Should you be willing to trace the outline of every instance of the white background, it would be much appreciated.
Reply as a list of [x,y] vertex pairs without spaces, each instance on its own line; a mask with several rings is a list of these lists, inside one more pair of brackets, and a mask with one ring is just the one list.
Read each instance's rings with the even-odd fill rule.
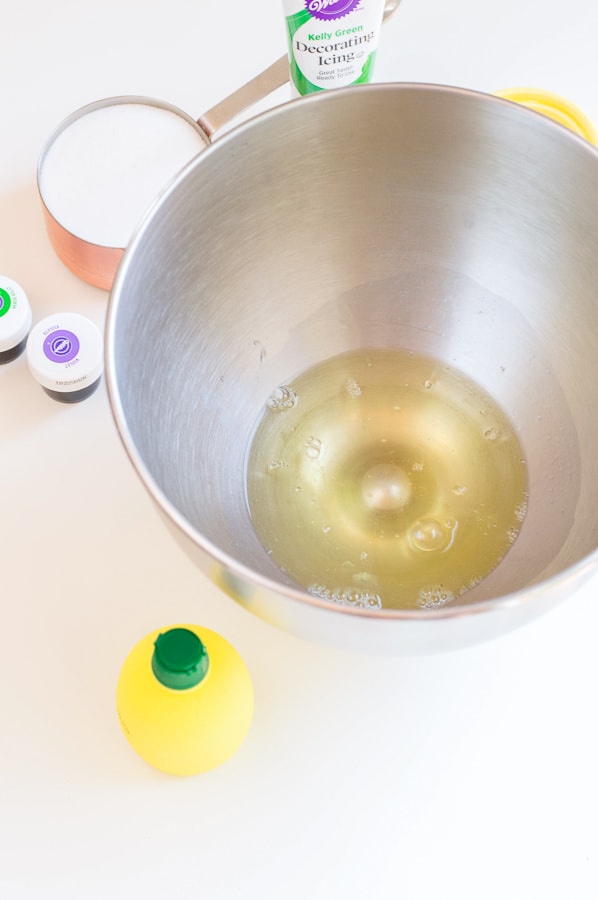
[[[186,896],[216,900],[239,898],[399,898],[403,900],[555,897],[584,900],[598,896],[598,740],[595,726],[598,677],[596,579],[545,618],[505,638],[471,649],[435,657],[398,659],[369,658],[325,649],[276,630],[235,605],[194,569],[168,535],[120,446],[103,386],[91,399],[71,407],[54,402],[31,380],[23,358],[0,369],[0,595],[0,896],[7,900]],[[279,0],[105,0],[101,4],[87,0],[3,0],[0,21],[0,272],[23,284],[38,319],[57,310],[79,311],[103,325],[108,295],[78,281],[54,256],[44,230],[35,182],[37,158],[43,142],[63,117],[89,101],[120,94],[153,94],[197,116],[286,51]],[[431,81],[490,91],[521,84],[559,91],[598,122],[598,5],[592,0],[451,0],[407,0],[383,33],[375,80]],[[237,647],[251,670],[256,694],[255,719],[247,740],[234,759],[210,773],[184,781],[157,774],[136,757],[122,736],[114,709],[114,689],[120,666],[131,646],[151,629],[187,620],[218,630]]]

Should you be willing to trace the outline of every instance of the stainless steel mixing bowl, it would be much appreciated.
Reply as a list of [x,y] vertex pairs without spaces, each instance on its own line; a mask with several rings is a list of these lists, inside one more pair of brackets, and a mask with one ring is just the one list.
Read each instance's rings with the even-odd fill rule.
[[[137,231],[119,269],[110,301],[107,331],[107,381],[116,424],[135,468],[181,544],[227,592],[263,618],[306,638],[344,648],[386,653],[421,653],[454,648],[498,635],[532,619],[572,592],[597,565],[598,431],[598,153],[591,145],[542,116],[504,100],[463,90],[425,85],[372,85],[301,99],[257,117],[201,153],[159,197]],[[465,373],[489,392],[510,416],[524,447],[529,469],[529,510],[518,539],[500,565],[477,587],[444,608],[419,610],[367,610],[334,604],[300,590],[279,571],[254,534],[246,503],[244,465],[248,444],[270,391],[324,358],[358,347],[403,347],[433,355]]]

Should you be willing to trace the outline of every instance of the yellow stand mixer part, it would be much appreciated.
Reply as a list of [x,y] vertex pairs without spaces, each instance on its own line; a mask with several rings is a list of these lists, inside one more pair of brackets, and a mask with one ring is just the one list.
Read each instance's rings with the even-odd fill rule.
[[558,94],[534,88],[520,87],[515,87],[494,92],[496,96],[519,103],[535,111],[545,115],[564,126],[593,144],[598,145],[598,133],[592,122],[578,107]]

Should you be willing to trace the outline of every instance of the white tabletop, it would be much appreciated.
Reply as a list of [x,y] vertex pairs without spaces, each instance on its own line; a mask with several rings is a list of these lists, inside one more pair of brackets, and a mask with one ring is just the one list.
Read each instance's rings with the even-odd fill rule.
[[[68,900],[181,897],[310,900],[373,898],[489,900],[511,898],[593,898],[598,895],[598,739],[595,726],[598,655],[597,579],[542,619],[502,639],[463,651],[428,658],[368,658],[319,647],[277,630],[234,604],[196,570],[170,538],[123,451],[110,412],[104,383],[87,401],[70,406],[54,402],[31,380],[24,357],[0,368],[0,468],[2,633],[0,655],[0,897]],[[0,31],[0,272],[24,285],[37,320],[56,310],[78,311],[103,325],[108,295],[77,280],[55,257],[45,233],[36,188],[36,162],[42,143],[64,116],[90,101],[119,94],[150,94],[179,106],[196,117],[286,51],[280,1],[105,0],[101,3],[25,0],[3,4]],[[383,33],[375,80],[438,82],[489,91],[524,84],[557,91],[575,102],[598,124],[598,4],[590,0],[507,0],[493,4],[476,0],[406,0]],[[120,667],[131,646],[147,632],[185,620],[218,630],[240,650],[252,674],[256,696],[255,720],[244,746],[226,765],[193,779],[170,778],[149,768],[128,748],[115,714],[114,689]],[[287,98],[286,89],[265,103]]]

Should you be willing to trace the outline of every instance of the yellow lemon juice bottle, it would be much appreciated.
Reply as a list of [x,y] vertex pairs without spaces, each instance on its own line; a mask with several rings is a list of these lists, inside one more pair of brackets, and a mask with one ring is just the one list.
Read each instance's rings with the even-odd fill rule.
[[190,625],[184,625],[150,633],[131,650],[121,670],[116,691],[117,709],[122,728],[130,744],[145,761],[159,770],[176,775],[192,775],[214,768],[230,758],[241,745],[250,727],[253,711],[253,687],[246,665],[236,650],[221,636],[210,630]]

